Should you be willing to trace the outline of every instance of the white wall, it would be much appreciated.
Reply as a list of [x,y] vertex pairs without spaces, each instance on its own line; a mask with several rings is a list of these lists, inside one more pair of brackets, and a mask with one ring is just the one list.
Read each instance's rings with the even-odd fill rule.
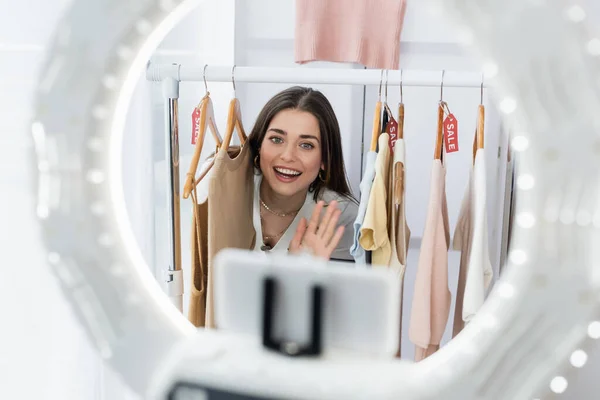
[[[406,280],[404,326],[408,327],[415,274],[429,193],[430,173],[436,128],[439,88],[424,88],[404,87],[404,102],[406,107],[405,138],[407,149],[407,217],[412,233]],[[335,68],[364,68],[360,65],[320,62],[300,66],[294,63],[294,25],[295,9],[293,1],[264,0],[256,1],[237,0],[235,64],[250,66],[286,66],[302,68],[320,67]],[[479,67],[469,56],[464,54],[457,42],[456,35],[448,25],[430,15],[421,2],[411,1],[408,6],[402,38],[401,53],[401,68],[415,70],[438,70],[447,70],[480,72]],[[372,117],[378,91],[378,86],[310,85],[320,90],[331,100],[341,126],[344,157],[352,187],[358,198],[361,175],[361,144],[365,142],[364,151],[368,151],[371,135]],[[447,156],[447,190],[451,227],[454,229],[470,168],[471,148],[477,109],[480,99],[480,90],[469,88],[446,88],[444,98],[459,121],[460,152]],[[486,95],[487,115],[486,150],[488,161],[489,193],[488,210],[493,217],[497,214],[496,194],[497,156],[501,134],[498,116]],[[242,104],[245,118],[250,125],[265,102],[278,91],[290,85],[284,84],[243,84]],[[450,287],[455,293],[460,253],[450,252]],[[399,100],[399,88],[390,86],[388,90],[388,104],[396,111]],[[404,329],[403,356],[413,359],[414,347],[408,340],[408,329]],[[490,235],[495,226],[496,218],[490,217]],[[449,322],[446,341],[453,325]],[[497,246],[491,246],[495,253]]]
[[[232,65],[234,58],[234,25],[235,9],[233,0],[226,0],[218,2],[205,1],[173,29],[163,41],[150,60],[154,63],[162,63]],[[152,267],[158,279],[169,264],[170,258],[168,243],[168,208],[166,203],[167,177],[168,170],[165,158],[164,101],[160,83],[149,83],[142,77],[139,84],[139,91],[149,87],[149,106],[146,110],[146,118],[151,120],[152,155],[153,185],[152,201],[134,202],[136,208],[143,204],[154,210],[154,251]],[[191,143],[191,114],[205,93],[204,82],[187,82],[180,85],[179,100],[179,123],[180,187],[182,191],[194,149]],[[190,279],[190,253],[189,248],[192,211],[190,199],[181,199],[181,224],[182,264],[184,272],[184,312],[187,316]],[[232,85],[228,83],[218,83],[208,82],[208,88],[214,105],[216,122],[220,132],[224,132],[227,115],[227,107],[232,94]],[[212,135],[207,135],[201,158],[203,159],[216,148]],[[140,159],[145,155],[138,152]],[[132,168],[135,161],[129,161]]]

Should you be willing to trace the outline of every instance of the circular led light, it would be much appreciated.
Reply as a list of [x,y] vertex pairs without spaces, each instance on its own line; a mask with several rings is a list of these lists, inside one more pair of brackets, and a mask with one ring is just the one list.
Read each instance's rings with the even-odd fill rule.
[[511,144],[513,150],[520,152],[525,151],[529,146],[529,139],[525,136],[521,135],[517,135],[512,139]]
[[484,73],[484,77],[487,79],[491,79],[495,77],[498,73],[498,64],[492,61],[488,62],[484,63],[483,68]]
[[592,222],[595,228],[600,228],[600,212],[596,212],[593,217]]
[[550,387],[552,391],[558,394],[564,393],[568,386],[568,382],[567,381],[564,377],[560,376],[555,376],[557,377],[553,378],[550,384]]
[[112,75],[106,75],[103,79],[103,83],[106,88],[111,89],[111,90],[116,88],[118,84],[116,77],[115,77]]
[[524,264],[527,260],[527,255],[525,251],[516,249],[518,250],[512,250],[509,255],[510,259],[514,264],[519,265]]
[[570,362],[574,367],[579,368],[583,367],[586,364],[588,357],[586,352],[582,350],[578,349],[579,350],[574,351],[571,356],[570,358]]
[[518,176],[517,181],[517,185],[519,189],[524,190],[529,190],[533,188],[535,183],[535,180],[532,175],[528,174],[523,174]]
[[513,285],[509,283],[503,282],[502,282],[498,284],[497,291],[500,296],[504,298],[509,298],[513,297],[515,293],[515,289]]
[[517,215],[517,223],[522,227],[527,229],[532,228],[535,224],[535,218],[533,214],[529,212],[522,212]]
[[572,5],[567,8],[567,15],[570,20],[577,23],[582,21],[585,19],[586,15],[584,10],[581,6],[577,5]]
[[600,321],[592,321],[588,326],[588,336],[593,339],[600,339]]
[[591,56],[596,56],[600,55],[600,39],[596,38],[590,40],[587,44],[587,50]]
[[517,104],[515,99],[510,97],[507,97],[500,101],[500,110],[506,114],[510,114],[513,113],[516,109],[517,108]]
[[92,111],[93,115],[95,118],[100,120],[105,119],[108,117],[108,112],[109,112],[106,107],[99,105],[97,106],[95,106]]
[[[514,228],[503,285],[493,291],[479,313],[455,340],[419,365],[395,360],[360,359],[361,368],[345,369],[344,365],[333,363],[323,372],[324,359],[307,363],[273,357],[258,361],[275,364],[269,375],[278,385],[267,388],[271,396],[288,397],[282,391],[294,387],[330,389],[329,394],[310,392],[321,398],[352,398],[372,386],[393,398],[458,398],[469,400],[481,392],[494,399],[541,396],[536,390],[547,383],[542,374],[515,382],[512,376],[496,376],[486,371],[503,370],[517,364],[522,354],[532,354],[532,362],[556,369],[575,349],[566,347],[588,312],[570,312],[569,306],[597,307],[577,301],[581,285],[564,285],[577,279],[590,290],[598,290],[586,273],[599,263],[594,254],[581,254],[579,243],[589,224],[565,225],[541,218],[547,199],[557,197],[557,204],[595,204],[586,192],[565,198],[571,173],[581,178],[584,187],[598,187],[597,172],[579,166],[595,165],[594,147],[585,145],[596,140],[595,115],[586,111],[600,109],[599,96],[582,96],[595,89],[591,55],[600,55],[598,38],[575,43],[573,38],[583,37],[582,25],[571,22],[581,17],[577,10],[566,11],[556,2],[538,2],[534,13],[519,0],[505,0],[499,8],[495,2],[429,0],[432,5],[455,20],[460,32],[469,32],[468,42],[485,51],[485,60],[496,60],[485,68],[509,87],[496,93],[501,111],[523,128],[511,141],[512,149],[521,153],[517,165],[526,164],[526,172],[517,181]],[[196,360],[194,377],[260,385],[261,380],[242,375],[229,379],[241,362],[257,363],[259,351],[249,361],[226,344],[236,336],[196,330],[169,301],[146,266],[131,229],[122,194],[121,144],[129,102],[150,54],[172,26],[200,2],[189,0],[128,0],[126,7],[100,0],[75,0],[59,29],[71,33],[57,35],[41,73],[36,110],[31,128],[36,160],[36,206],[51,265],[78,318],[101,355],[119,372],[125,382],[144,397],[152,381],[165,376],[164,365],[176,366],[177,346],[196,335],[200,346],[219,349],[211,359]],[[507,332],[523,319],[542,320],[554,329],[543,345],[559,350],[559,355],[532,351],[535,344]],[[566,391],[567,379],[557,375],[549,386],[558,394]],[[593,322],[587,332],[591,338],[600,338],[600,322]],[[564,105],[583,112],[565,113]],[[563,76],[577,76],[582,78],[566,82]],[[342,386],[330,385],[330,381],[346,381]],[[573,221],[581,210],[572,208]],[[561,235],[563,229],[573,230],[573,234]],[[550,303],[554,308],[550,314],[544,307]],[[463,343],[467,351],[453,350]],[[185,360],[190,364],[198,351]],[[471,385],[467,390],[457,382]]]
[[565,209],[560,212],[559,218],[561,222],[566,225],[568,225],[572,224],[575,220],[575,211],[571,209]]
[[583,227],[591,224],[592,222],[592,215],[589,211],[585,210],[580,210],[577,214],[576,218],[576,222],[578,225]]

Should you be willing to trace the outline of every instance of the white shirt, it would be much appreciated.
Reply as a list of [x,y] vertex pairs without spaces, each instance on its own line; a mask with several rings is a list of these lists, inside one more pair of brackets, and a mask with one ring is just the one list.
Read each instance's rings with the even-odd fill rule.
[[460,265],[467,270],[462,272],[464,283],[464,293],[462,310],[455,310],[462,313],[463,322],[470,322],[485,301],[485,294],[492,280],[493,272],[489,256],[486,202],[486,174],[485,153],[483,149],[477,149],[474,166],[471,171],[470,179],[461,208],[459,219],[453,239],[453,248],[467,253],[461,256],[461,264],[466,261],[465,265]]
[[[325,201],[327,204],[334,200],[338,201],[338,208],[342,211],[337,225],[343,225],[345,228],[343,236],[338,245],[332,254],[330,259],[349,260],[354,260],[350,253],[350,248],[353,243],[353,224],[358,211],[358,206],[355,202],[340,195],[333,191],[324,188],[321,193],[320,199]],[[278,251],[287,252],[290,244],[294,236],[299,223],[302,217],[309,221],[316,203],[313,197],[314,193],[308,191],[304,204],[301,208],[288,228],[276,244],[270,251],[273,252]],[[262,239],[263,235],[260,214],[260,187],[262,179],[262,175],[255,175],[254,184],[254,194],[253,223],[257,238],[254,250],[261,251],[263,244]]]

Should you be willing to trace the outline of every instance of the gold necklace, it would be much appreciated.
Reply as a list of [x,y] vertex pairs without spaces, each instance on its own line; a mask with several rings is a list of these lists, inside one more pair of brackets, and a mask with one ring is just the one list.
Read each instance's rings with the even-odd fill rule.
[[269,212],[274,215],[281,217],[285,217],[293,215],[295,215],[300,211],[298,210],[287,213],[279,213],[275,211],[270,209],[262,199],[260,199],[261,205]]
[[274,239],[279,237],[286,232],[287,228],[285,228],[285,229],[276,235],[270,236],[264,235],[263,233],[263,241],[269,240],[270,239]]
[[[273,239],[277,238],[284,234],[289,227],[288,225],[286,228],[285,228],[279,233],[275,235],[269,236],[264,234],[264,231],[263,234],[263,242],[266,240]],[[261,226],[264,225],[263,212],[262,214],[262,211],[260,212]]]

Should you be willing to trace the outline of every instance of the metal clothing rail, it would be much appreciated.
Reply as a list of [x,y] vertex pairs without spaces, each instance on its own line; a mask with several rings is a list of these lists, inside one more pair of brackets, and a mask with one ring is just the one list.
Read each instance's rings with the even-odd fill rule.
[[413,86],[428,87],[440,87],[443,83],[443,87],[481,87],[486,85],[480,72],[451,71],[397,70],[362,69],[318,68],[304,66],[294,67],[245,67],[209,65],[149,64],[146,73],[146,78],[151,81],[161,81],[170,78],[180,82],[189,81],[231,82],[234,76],[235,82],[258,83],[320,84],[349,85],[378,85],[382,82],[391,85]]
[[439,87],[441,92],[446,87],[465,87],[482,88],[486,87],[482,74],[477,72],[452,71],[394,70],[362,69],[316,68],[305,66],[276,68],[270,67],[246,67],[203,65],[155,64],[149,63],[146,72],[146,79],[150,81],[162,82],[162,86],[164,98],[166,159],[168,185],[171,189],[166,193],[169,210],[169,252],[170,258],[165,277],[166,291],[174,305],[181,311],[183,310],[183,277],[181,263],[180,198],[178,112],[179,83],[186,81],[222,82],[313,84],[356,85],[393,85],[429,87]]

